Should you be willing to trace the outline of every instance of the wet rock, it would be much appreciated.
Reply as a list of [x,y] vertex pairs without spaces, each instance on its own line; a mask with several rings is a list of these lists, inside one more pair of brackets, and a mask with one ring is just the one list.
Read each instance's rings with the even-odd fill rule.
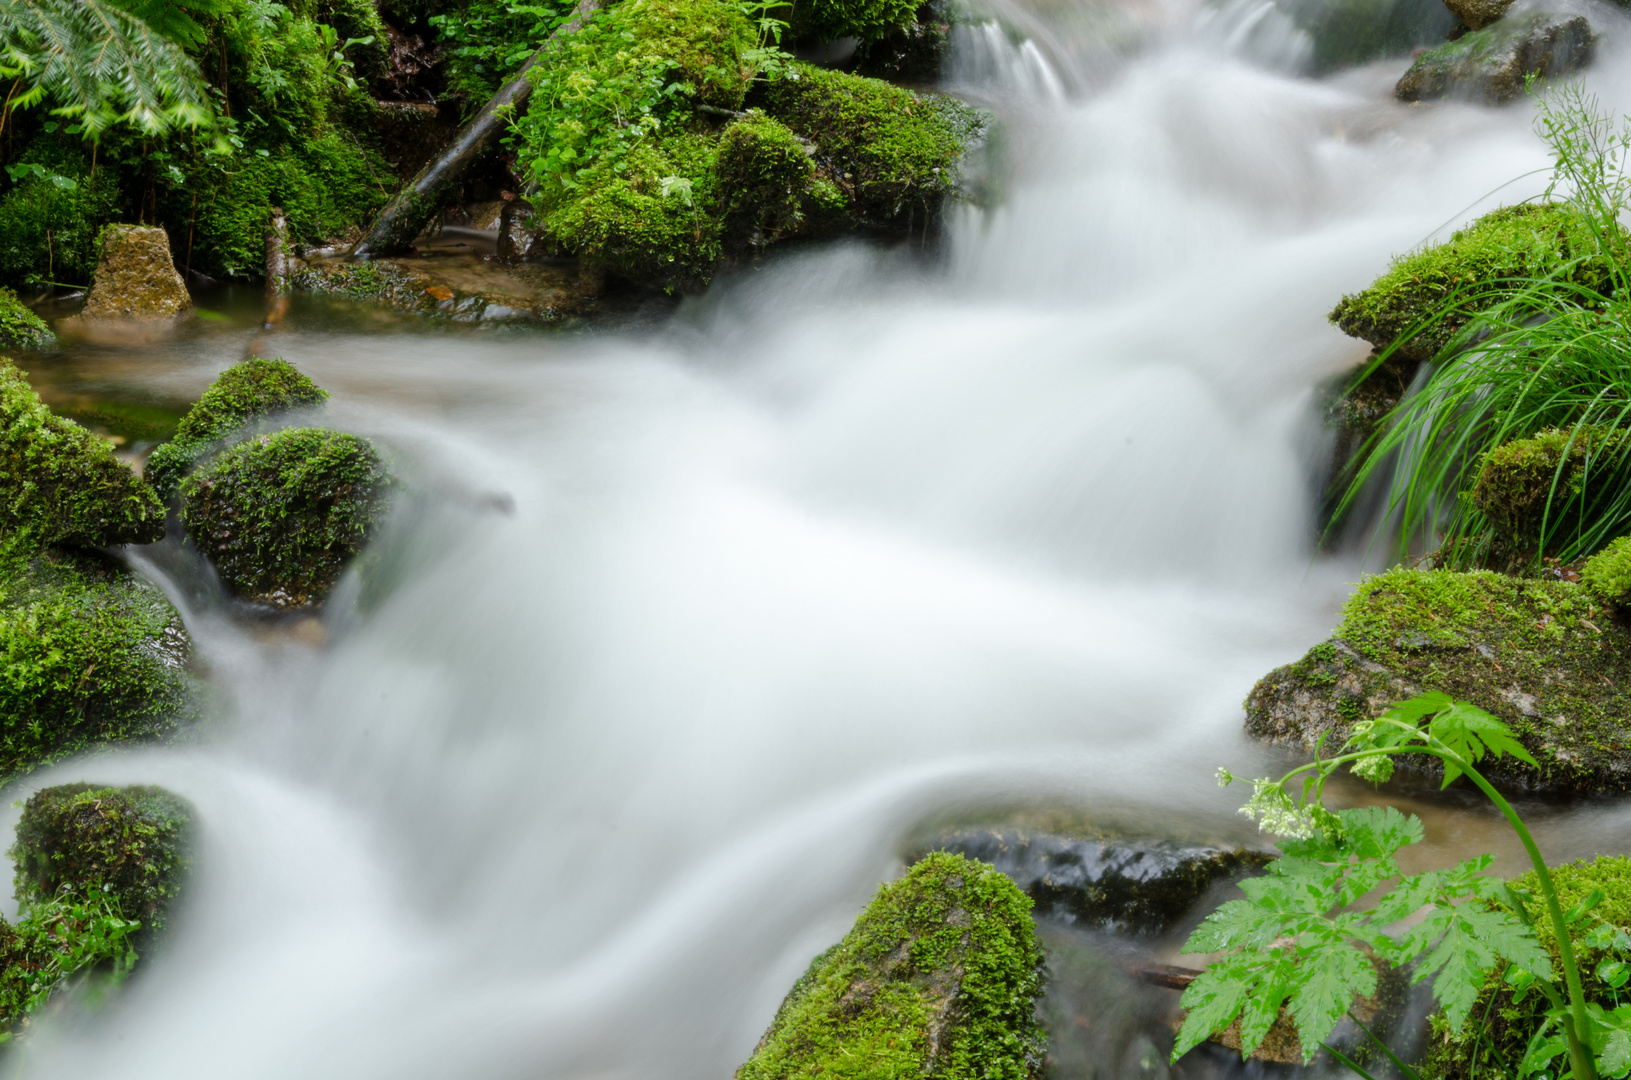
[[1457,17],[1463,25],[1472,30],[1479,30],[1500,19],[1512,5],[1515,0],[1445,0],[1445,7]]
[[150,543],[161,539],[165,532],[164,508],[152,488],[114,455],[112,445],[69,420],[54,415],[35,394],[24,376],[11,362],[0,357],[0,541],[25,534],[33,544],[90,547],[131,543]]
[[10,852],[16,863],[17,898],[24,903],[66,898],[85,899],[98,891],[113,901],[124,918],[141,921],[143,939],[163,931],[170,909],[182,894],[190,864],[189,839],[194,810],[187,801],[157,786],[99,787],[86,782],[42,789],[28,799],[16,829],[16,841]]
[[[1508,757],[1486,763],[1486,775],[1509,787],[1541,787],[1574,792],[1625,792],[1631,785],[1631,630],[1607,617],[1600,600],[1589,589],[1568,581],[1520,579],[1494,573],[1399,569],[1365,579],[1344,609],[1342,622],[1329,640],[1315,646],[1300,660],[1271,672],[1255,685],[1245,703],[1247,732],[1260,739],[1312,748],[1323,735],[1327,751],[1342,744],[1354,722],[1375,717],[1395,703],[1429,689],[1473,703],[1506,721],[1539,764],[1538,770]],[[1401,766],[1428,777],[1442,775],[1434,759],[1400,759]]]
[[460,257],[437,259],[380,259],[357,263],[314,259],[299,265],[292,276],[294,288],[314,294],[368,303],[436,321],[479,322],[487,307],[495,308],[495,320],[556,324],[591,313],[598,293],[574,266],[535,264],[515,265],[542,253],[539,237],[526,229],[524,216],[500,231],[498,246],[501,264]]
[[0,670],[6,673],[0,685],[0,781],[102,743],[166,740],[193,716],[195,688],[185,669],[191,647],[178,613],[153,584],[101,558],[48,550],[27,554],[0,552]]
[[291,428],[259,436],[224,450],[181,483],[182,515],[191,542],[210,559],[225,586],[241,598],[279,608],[303,608],[321,603],[353,557],[362,549],[387,507],[392,480],[381,456],[369,441],[343,432],[309,428]]
[[1356,369],[1328,380],[1317,389],[1324,426],[1333,434],[1330,461],[1326,474],[1324,516],[1328,521],[1345,492],[1353,470],[1359,463],[1359,452],[1378,431],[1382,422],[1402,399],[1420,367],[1420,361],[1397,354],[1378,364],[1374,353]]
[[168,329],[192,313],[192,301],[172,259],[168,236],[162,228],[110,224],[100,233],[101,255],[90,292],[80,313],[69,321],[77,331],[94,335],[105,329],[116,331],[122,327]]
[[1396,96],[1403,101],[1414,102],[1450,97],[1493,104],[1504,104],[1522,95],[1527,77],[1558,77],[1586,67],[1594,56],[1596,37],[1585,17],[1536,11],[1508,16],[1421,55],[1396,85]]
[[867,1077],[912,1076],[1035,1078],[1042,1074],[1044,1037],[1036,1017],[1036,1001],[1042,989],[1042,956],[1028,912],[1030,902],[1011,881],[989,867],[948,853],[934,853],[917,863],[903,879],[884,885],[842,941],[816,958],[792,989],[748,1061],[735,1074],[737,1080],[773,1080],[820,1075]]
[[1164,932],[1188,914],[1214,884],[1249,873],[1267,863],[1269,856],[1257,852],[1167,841],[1069,837],[1021,829],[963,829],[936,839],[928,848],[958,853],[991,865],[1014,880],[1034,901],[1034,915],[1077,925],[1154,933]]
[[[400,176],[412,176],[452,139],[459,127],[456,107],[446,111],[428,101],[395,100],[375,102],[374,120],[380,145],[385,156]],[[393,55],[400,55],[411,63],[418,58],[412,47],[417,44],[422,52],[423,44],[416,38],[408,39],[392,34]]]
[[174,440],[155,449],[146,464],[145,475],[160,496],[167,499],[175,492],[184,476],[204,458],[225,446],[230,438],[257,421],[271,419],[287,412],[318,407],[328,399],[328,394],[284,360],[252,357],[225,370],[180,421]]
[[46,323],[18,298],[13,289],[0,287],[0,348],[46,349],[56,344],[56,338]]

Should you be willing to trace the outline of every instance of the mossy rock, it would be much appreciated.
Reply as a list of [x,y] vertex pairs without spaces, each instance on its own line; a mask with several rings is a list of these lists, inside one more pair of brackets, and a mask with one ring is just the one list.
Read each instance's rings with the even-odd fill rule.
[[754,109],[728,125],[721,134],[714,169],[723,204],[725,245],[738,250],[763,247],[795,231],[803,220],[802,205],[815,170],[810,151],[788,127]]
[[819,1076],[877,1080],[913,1080],[926,1076],[956,1080],[1028,1080],[1041,1075],[1045,1039],[1035,1012],[1042,985],[1042,955],[1029,913],[1031,902],[1010,879],[986,865],[949,853],[932,853],[915,864],[904,878],[883,886],[842,942],[817,957],[793,988],[749,1060],[735,1073],[736,1080],[787,1080]]
[[0,535],[27,533],[35,544],[90,547],[159,541],[165,532],[165,509],[152,488],[114,455],[112,445],[69,420],[54,415],[33,391],[24,374],[7,359],[0,358]]
[[101,258],[96,269],[92,286],[79,317],[90,320],[176,320],[191,313],[192,301],[171,256],[168,236],[163,228],[128,225],[107,225],[100,235]]
[[1586,561],[1580,571],[1581,583],[1603,601],[1615,605],[1623,614],[1631,605],[1631,536],[1616,539]]
[[944,94],[920,94],[876,80],[800,64],[791,76],[770,82],[763,91],[763,110],[815,145],[820,178],[840,191],[856,223],[886,232],[918,231],[938,221],[947,201],[962,194],[966,156],[984,139],[989,115]]
[[165,740],[192,714],[193,686],[185,671],[190,645],[179,615],[155,586],[128,571],[98,559],[47,551],[31,555],[0,555],[0,735],[0,780],[106,742]]
[[1606,427],[1584,427],[1577,429],[1550,429],[1497,446],[1482,456],[1470,498],[1495,529],[1496,541],[1485,562],[1495,568],[1514,571],[1535,563],[1543,555],[1578,538],[1580,522],[1594,523],[1599,505],[1623,480],[1625,431]]
[[1523,96],[1528,78],[1554,78],[1585,68],[1594,57],[1596,37],[1586,18],[1540,11],[1507,16],[1420,55],[1396,86],[1395,97],[1408,102],[1454,97],[1491,104],[1504,104]]
[[145,938],[163,930],[168,912],[182,892],[190,863],[189,839],[194,812],[189,802],[159,787],[135,786],[120,788],[80,783],[44,788],[27,799],[10,853],[15,863],[16,896],[21,903],[41,902],[67,895],[82,899],[97,890],[115,900],[125,918],[141,921]]
[[874,38],[859,41],[856,56],[858,74],[899,83],[932,84],[941,80],[945,58],[949,51],[953,25],[971,20],[952,0],[926,0],[905,25]]
[[46,323],[18,298],[14,290],[0,286],[0,347],[11,348],[46,349],[55,345],[57,339]]
[[[1258,681],[1245,702],[1247,732],[1258,738],[1312,748],[1323,737],[1328,751],[1342,744],[1354,722],[1374,718],[1393,704],[1427,690],[1438,690],[1475,704],[1506,721],[1539,764],[1538,770],[1509,757],[1484,762],[1486,775],[1508,787],[1539,787],[1578,792],[1631,790],[1631,631],[1609,618],[1592,592],[1572,582],[1513,578],[1489,571],[1395,570],[1365,579],[1343,609],[1343,619],[1330,639]],[[1437,775],[1432,759],[1406,759],[1406,766]]]
[[[1515,1002],[1512,988],[1504,984],[1505,965],[1490,974],[1462,1029],[1451,1031],[1441,1011],[1431,1017],[1432,1032],[1421,1074],[1431,1080],[1474,1080],[1509,1075],[1510,1064],[1521,1060],[1529,1040],[1543,1022],[1548,1004],[1543,994],[1532,990],[1521,1003]],[[1563,911],[1568,912],[1598,888],[1606,895],[1580,925],[1584,929],[1599,924],[1599,920],[1620,928],[1631,926],[1631,857],[1605,856],[1549,869]],[[1604,960],[1631,961],[1631,953],[1588,947],[1576,934],[1574,944],[1586,999],[1610,1008],[1625,1000],[1598,977],[1597,968]],[[1538,883],[1532,870],[1510,881],[1515,890],[1535,896],[1530,908],[1538,938],[1551,955],[1554,970],[1561,973],[1561,961],[1554,934],[1539,897]]]
[[1375,353],[1357,368],[1328,379],[1316,389],[1324,427],[1333,434],[1331,461],[1326,487],[1325,515],[1329,517],[1344,493],[1353,468],[1358,464],[1360,450],[1376,435],[1383,421],[1401,401],[1420,367],[1420,362],[1397,354],[1377,365]]
[[[1587,220],[1562,204],[1531,204],[1495,210],[1455,233],[1447,240],[1395,258],[1388,271],[1360,293],[1344,296],[1331,313],[1330,320],[1345,333],[1384,348],[1431,315],[1461,289],[1493,286],[1502,279],[1544,276],[1597,249],[1597,240]],[[1463,310],[1447,317],[1401,344],[1396,353],[1417,361],[1429,360],[1464,327],[1472,314]],[[1568,280],[1585,288],[1612,289],[1614,269],[1602,258],[1590,258],[1576,265]]]
[[161,497],[168,498],[179,486],[184,476],[198,463],[249,424],[293,410],[319,406],[330,396],[292,365],[281,359],[250,358],[226,369],[178,424],[174,440],[156,448],[146,463],[146,477]]
[[322,429],[294,428],[259,436],[225,450],[182,483],[182,515],[190,540],[211,560],[226,587],[244,599],[281,608],[299,608],[321,603],[351,560],[363,547],[386,508],[393,482],[380,455],[368,440],[346,433]]
[[807,0],[793,5],[790,18],[790,31],[799,39],[831,40],[852,37],[864,42],[874,42],[905,30],[912,25],[922,0]]

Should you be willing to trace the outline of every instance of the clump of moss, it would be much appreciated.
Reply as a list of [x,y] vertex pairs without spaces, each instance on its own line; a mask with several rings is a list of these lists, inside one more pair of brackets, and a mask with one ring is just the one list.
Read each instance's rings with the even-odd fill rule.
[[[1395,259],[1389,270],[1360,293],[1344,296],[1331,313],[1330,320],[1345,333],[1384,348],[1428,318],[1461,289],[1491,289],[1506,279],[1546,276],[1581,258],[1566,275],[1574,284],[1601,290],[1612,288],[1612,269],[1606,260],[1597,256],[1598,242],[1585,218],[1561,204],[1532,204],[1498,209],[1452,235],[1447,242],[1430,245]],[[1462,309],[1421,330],[1397,350],[1408,358],[1427,361],[1445,346],[1467,323],[1474,313]]]
[[241,598],[280,607],[303,607],[321,602],[353,556],[362,548],[387,505],[392,480],[379,454],[367,440],[341,432],[296,427],[257,437],[226,450],[182,483],[182,515],[192,542],[211,559],[223,582]]
[[814,142],[823,177],[842,192],[862,224],[881,229],[921,228],[938,218],[947,199],[961,191],[963,158],[986,130],[986,114],[943,94],[917,94],[881,81],[799,64],[795,76],[772,81],[764,91],[764,110]]
[[911,25],[922,0],[810,0],[794,6],[791,23],[792,33],[801,38],[815,38],[830,40],[851,36],[865,42],[876,41]]
[[16,842],[9,852],[15,863],[16,896],[22,902],[41,902],[64,896],[84,898],[97,891],[113,899],[125,918],[141,921],[145,937],[163,930],[167,912],[181,893],[190,862],[188,841],[194,808],[185,800],[161,788],[149,786],[117,788],[78,783],[41,789],[27,801],[16,830]]
[[52,347],[57,340],[46,323],[20,300],[14,290],[0,287],[0,347],[43,349]]
[[[1342,744],[1354,722],[1374,718],[1393,704],[1426,690],[1438,690],[1475,704],[1505,720],[1539,763],[1538,770],[1510,758],[1486,762],[1487,775],[1505,784],[1577,791],[1625,791],[1631,784],[1631,631],[1607,618],[1592,591],[1571,582],[1516,578],[1490,572],[1397,569],[1364,580],[1354,593],[1332,638],[1259,681],[1245,702],[1247,731],[1257,737],[1311,747],[1323,736],[1329,748]],[[1425,759],[1412,764],[1431,775],[1438,767]]]
[[0,556],[0,717],[0,781],[104,742],[161,740],[191,714],[192,684],[185,671],[190,646],[179,616],[155,586],[123,569],[96,559],[48,551],[29,554],[15,538]]
[[722,131],[714,169],[722,197],[727,247],[761,247],[796,229],[802,220],[802,204],[815,169],[809,153],[791,129],[753,109]]
[[34,393],[23,373],[7,360],[0,358],[0,532],[27,532],[37,544],[93,547],[129,543],[152,543],[162,538],[165,527],[164,508],[152,488],[114,456],[112,446],[71,421],[55,416]]
[[1581,583],[1600,599],[1621,608],[1631,606],[1631,535],[1615,540],[1585,562],[1580,572]]
[[[1504,965],[1491,973],[1461,1030],[1450,1030],[1441,1011],[1432,1017],[1432,1036],[1422,1075],[1439,1080],[1473,1080],[1506,1073],[1507,1066],[1522,1059],[1529,1040],[1544,1021],[1548,1004],[1544,995],[1531,991],[1522,1002],[1515,1001],[1512,988],[1504,983]],[[1605,897],[1578,926],[1583,929],[1603,923],[1622,928],[1631,926],[1631,858],[1606,856],[1549,869],[1563,911],[1571,910],[1595,890],[1601,890]],[[1631,1000],[1631,993],[1615,991],[1598,977],[1598,965],[1606,960],[1631,961],[1631,954],[1591,947],[1576,934],[1574,946],[1586,998],[1610,1009]],[[1549,918],[1535,917],[1534,927],[1542,944],[1550,953],[1555,970],[1561,971],[1561,958]],[[1511,886],[1539,898],[1538,883],[1533,870],[1512,880]],[[1538,899],[1530,911],[1540,917]]]
[[1592,521],[1592,508],[1621,471],[1614,466],[1625,438],[1624,430],[1602,427],[1577,429],[1546,429],[1531,437],[1510,441],[1485,453],[1470,493],[1473,501],[1495,528],[1501,549],[1493,558],[1516,566],[1533,562],[1543,553],[1577,534],[1581,521]]
[[737,1080],[779,1080],[796,1077],[832,1076],[890,1080],[932,1076],[955,1080],[1028,1080],[1041,1074],[1045,1037],[1036,1018],[1036,1002],[1042,988],[1042,956],[1029,913],[1031,902],[1010,879],[984,864],[943,852],[926,855],[903,879],[884,886],[840,943],[817,958],[789,994],[750,1059],[736,1073]]
[[146,466],[146,477],[161,497],[168,498],[178,487],[183,477],[202,459],[219,448],[226,439],[251,422],[293,410],[314,407],[326,401],[329,395],[293,366],[282,359],[249,358],[224,371],[178,424],[174,440],[155,449]]

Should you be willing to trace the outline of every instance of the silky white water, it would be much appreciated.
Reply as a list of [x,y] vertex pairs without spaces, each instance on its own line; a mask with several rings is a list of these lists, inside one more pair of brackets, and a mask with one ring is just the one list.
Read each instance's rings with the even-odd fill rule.
[[[192,746],[102,754],[38,773],[12,795],[68,780],[162,783],[195,802],[200,822],[196,875],[172,940],[110,1008],[39,1031],[12,1059],[24,1075],[59,1078],[723,1078],[741,1062],[808,959],[841,935],[921,824],[1012,805],[1062,806],[1167,833],[1251,838],[1211,772],[1262,773],[1269,758],[1242,737],[1240,702],[1256,678],[1327,634],[1359,559],[1314,557],[1314,498],[1325,459],[1312,388],[1366,353],[1324,322],[1337,296],[1365,285],[1395,254],[1491,207],[1539,193],[1547,160],[1526,108],[1401,107],[1389,97],[1401,60],[1317,81],[1296,74],[1308,46],[1270,10],[1130,2],[1002,9],[1032,40],[965,31],[956,83],[1005,117],[997,208],[957,220],[940,259],[852,244],[805,252],[721,283],[659,327],[621,334],[384,335],[291,328],[278,350],[335,395],[330,420],[391,446],[408,491],[374,553],[325,615],[325,646],[233,623],[172,549],[132,556],[174,593],[226,707]],[[192,397],[244,347],[223,335],[104,361],[125,380]],[[1628,814],[1617,803],[1544,819],[1549,854],[1614,851]],[[1593,10],[1606,37],[1590,83],[1623,112],[1631,108],[1624,19]],[[1476,813],[1436,822],[1429,845],[1453,851]]]

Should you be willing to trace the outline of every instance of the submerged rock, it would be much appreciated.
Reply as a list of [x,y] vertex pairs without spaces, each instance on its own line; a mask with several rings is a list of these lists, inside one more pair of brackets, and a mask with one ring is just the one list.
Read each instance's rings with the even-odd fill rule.
[[[1439,690],[1475,704],[1505,720],[1540,765],[1537,770],[1509,757],[1480,766],[1487,776],[1510,786],[1542,786],[1565,791],[1631,791],[1631,630],[1608,618],[1598,597],[1571,582],[1513,578],[1487,571],[1396,570],[1365,579],[1346,605],[1335,633],[1298,661],[1275,670],[1257,683],[1245,702],[1247,731],[1258,738],[1313,748],[1323,736],[1328,751],[1342,744],[1354,722],[1377,716],[1393,704],[1427,690]],[[1429,775],[1439,774],[1435,760],[1409,760]]]
[[188,841],[194,810],[188,802],[157,786],[105,787],[79,783],[41,789],[28,799],[16,829],[16,841],[10,852],[16,864],[17,898],[27,904],[68,897],[82,899],[97,891],[114,900],[123,916],[143,923],[142,937],[150,938],[165,927],[168,912],[182,893],[190,862]]
[[327,402],[329,395],[285,360],[252,357],[225,370],[179,422],[174,440],[156,448],[146,463],[145,476],[163,499],[174,493],[185,475],[202,459],[225,445],[226,441],[252,423],[299,409],[313,408]]
[[817,957],[793,987],[751,1057],[735,1074],[737,1080],[778,1080],[825,1075],[907,1080],[925,1075],[960,1080],[995,1078],[1026,1080],[1042,1075],[1044,1036],[1036,1017],[1036,1003],[1042,988],[1042,957],[1029,915],[1030,901],[1007,877],[985,865],[951,854],[934,852],[916,864],[903,879],[884,885],[842,941]]
[[1475,30],[1419,56],[1398,83],[1395,92],[1398,99],[1411,102],[1450,97],[1501,105],[1522,95],[1528,77],[1548,78],[1569,74],[1591,63],[1597,39],[1585,17],[1537,11],[1503,17],[1482,29]]
[[0,287],[0,348],[16,348],[43,349],[52,347],[56,342],[55,336],[46,323],[18,298],[13,289]]
[[194,688],[184,669],[191,649],[179,615],[154,585],[99,558],[47,551],[31,555],[0,554],[0,690],[0,780],[102,743],[163,740],[191,715]]
[[26,533],[33,544],[91,547],[131,543],[152,543],[164,537],[165,511],[152,488],[114,455],[112,445],[69,420],[57,416],[37,397],[24,375],[10,361],[0,357],[0,538]]
[[386,509],[392,482],[383,460],[370,442],[354,435],[322,429],[292,428],[256,437],[223,451],[182,483],[182,517],[192,542],[211,560],[225,586],[241,598],[282,608],[301,608],[321,603],[355,554],[363,547]]
[[1251,851],[1165,841],[1069,837],[1018,829],[963,829],[935,840],[930,848],[958,853],[991,865],[1008,876],[1034,901],[1034,915],[1078,925],[1153,933],[1169,929],[1191,911],[1214,884],[1255,871],[1269,860],[1267,855]]
[[110,224],[100,234],[101,255],[90,292],[80,313],[71,320],[78,329],[94,331],[98,325],[141,324],[152,326],[171,326],[192,313],[192,300],[172,260],[167,233],[161,228]]

